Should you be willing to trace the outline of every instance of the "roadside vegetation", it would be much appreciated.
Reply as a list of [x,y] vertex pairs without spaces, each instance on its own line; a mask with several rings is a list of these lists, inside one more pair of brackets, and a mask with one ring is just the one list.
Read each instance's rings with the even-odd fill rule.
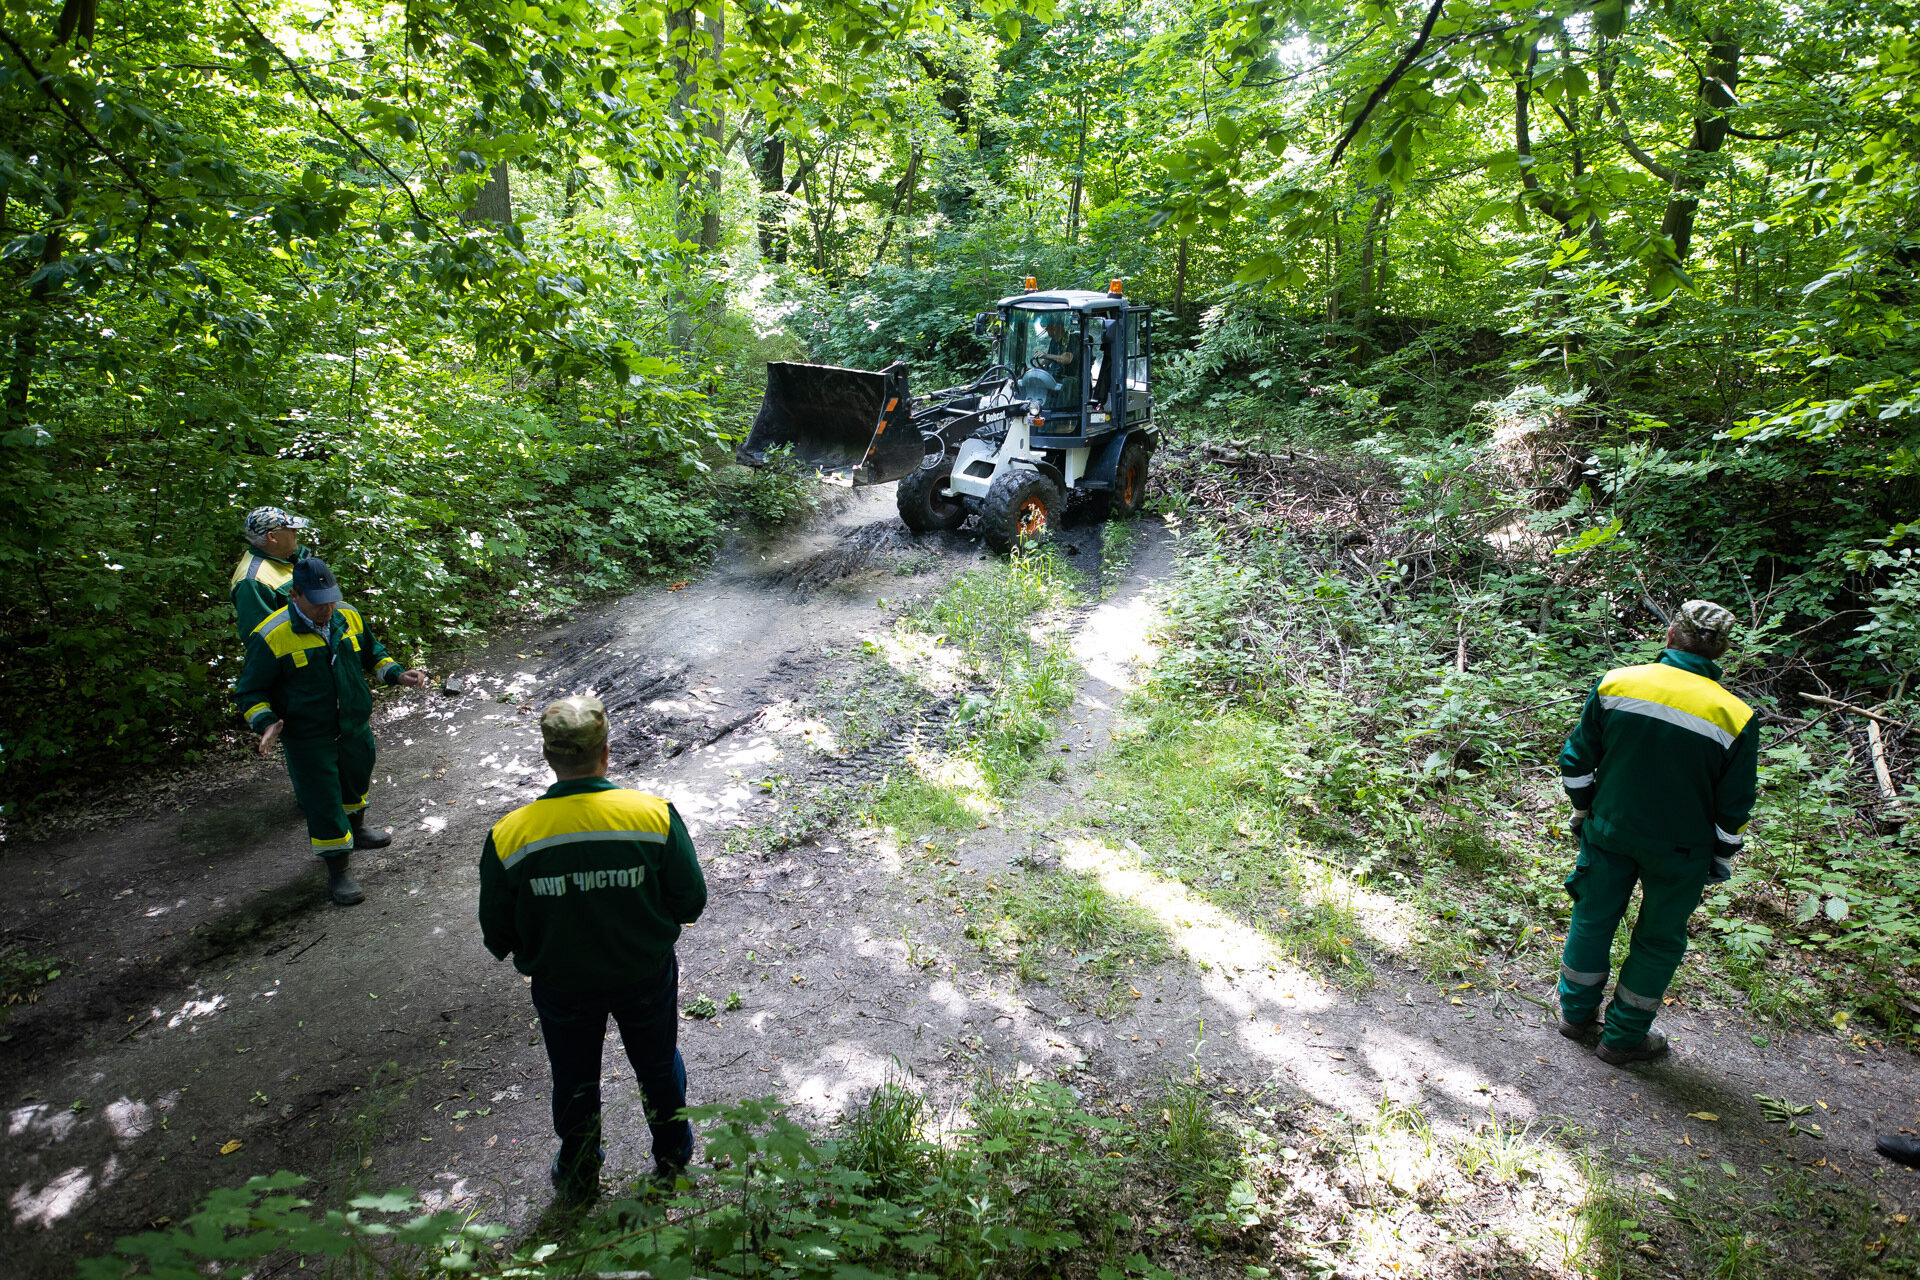
[[[1708,893],[1673,1000],[1828,1035],[1836,1048],[1920,1048],[1920,873],[1914,672],[1920,667],[1920,223],[1920,57],[1908,8],[1882,0],[1541,5],[1485,0],[1343,6],[985,0],[979,4],[410,4],[399,22],[380,5],[8,3],[0,31],[0,840],[18,840],[39,813],[236,750],[227,582],[249,507],[291,507],[397,653],[427,664],[497,625],[553,620],[595,595],[690,577],[719,545],[803,518],[820,493],[803,468],[732,466],[769,359],[911,366],[917,392],[981,371],[973,314],[1021,287],[1123,287],[1151,307],[1158,449],[1150,508],[1178,539],[1160,654],[1083,809],[1026,826],[1040,856],[995,880],[955,871],[960,843],[1065,767],[1049,753],[1079,678],[1066,633],[1109,585],[1135,531],[1111,525],[1098,567],[1044,548],[966,574],[915,608],[890,610],[809,707],[828,757],[906,744],[886,776],[801,789],[763,777],[780,814],[728,837],[731,853],[784,851],[852,819],[883,834],[1002,971],[1123,1017],[1134,973],[1175,951],[1158,918],[1105,884],[1119,866],[1210,906],[1351,993],[1409,966],[1450,991],[1537,1002],[1556,964],[1569,846],[1553,755],[1597,674],[1653,655],[1672,609],[1704,595],[1742,617],[1725,683],[1762,715],[1761,806],[1733,880]],[[1407,1103],[1332,1116],[1194,1070],[1151,1107],[1045,1081],[987,1081],[951,1115],[903,1077],[822,1134],[802,1131],[771,1101],[714,1110],[707,1181],[518,1242],[390,1193],[332,1211],[302,1204],[291,1176],[218,1194],[206,1211],[86,1264],[88,1276],[236,1274],[300,1253],[371,1273],[855,1276],[1262,1274],[1913,1275],[1915,1241],[1860,1188],[1786,1165],[1603,1163],[1577,1127],[1444,1129]],[[13,939],[0,952],[0,1008],[36,998],[71,962]],[[184,831],[211,849],[249,829],[188,818]]]

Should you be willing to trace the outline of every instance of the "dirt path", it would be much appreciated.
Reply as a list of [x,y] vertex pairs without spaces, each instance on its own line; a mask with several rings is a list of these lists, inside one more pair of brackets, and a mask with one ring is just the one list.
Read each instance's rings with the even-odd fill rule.
[[[1420,1099],[1437,1126],[1466,1130],[1487,1117],[1576,1123],[1620,1153],[1754,1169],[1794,1155],[1827,1176],[1872,1179],[1871,1134],[1916,1122],[1920,1077],[1907,1055],[1854,1052],[1844,1040],[1749,1027],[1733,1010],[1668,1010],[1674,1060],[1629,1074],[1611,1069],[1541,1025],[1542,974],[1492,972],[1450,992],[1395,963],[1397,909],[1383,899],[1369,909],[1380,985],[1360,999],[1280,960],[1267,940],[1154,870],[1153,853],[1103,837],[1094,789],[1121,702],[1149,658],[1154,588],[1172,565],[1172,538],[1148,525],[1117,589],[1077,619],[1075,649],[1086,675],[1055,750],[1067,766],[964,839],[940,879],[914,858],[914,833],[844,833],[768,855],[725,853],[724,832],[886,765],[914,724],[850,759],[822,753],[780,709],[815,692],[886,613],[985,561],[965,538],[909,539],[883,491],[854,497],[814,529],[768,549],[735,548],[703,582],[629,597],[560,628],[502,638],[461,666],[466,693],[383,699],[375,815],[400,831],[391,851],[361,860],[369,902],[353,911],[324,906],[283,772],[263,762],[191,812],[8,853],[17,891],[0,913],[5,931],[67,958],[74,970],[0,1028],[8,1121],[0,1158],[6,1240],[20,1276],[56,1276],[118,1234],[182,1212],[209,1188],[285,1167],[314,1175],[324,1195],[401,1185],[523,1225],[545,1208],[550,1144],[544,1061],[521,977],[483,952],[474,921],[477,850],[492,821],[545,786],[530,709],[561,692],[593,688],[615,713],[615,780],[669,795],[694,824],[713,892],[708,914],[682,943],[683,999],[741,993],[739,1009],[681,1026],[695,1102],[779,1094],[821,1120],[900,1069],[951,1096],[981,1072],[1054,1074],[1088,1094],[1130,1099],[1195,1070],[1238,1097],[1258,1089],[1324,1114],[1372,1112],[1383,1094]],[[968,886],[1018,876],[1029,858],[1056,858],[1158,917],[1179,953],[1132,981],[1139,993],[1112,1017],[990,965],[963,931]],[[646,1168],[646,1141],[623,1058],[605,1057],[609,1172]],[[1754,1117],[1754,1092],[1821,1100],[1826,1139],[1790,1138]],[[1899,1170],[1875,1186],[1890,1207],[1914,1208],[1916,1183]],[[1068,534],[1090,565],[1103,537],[1096,526]]]

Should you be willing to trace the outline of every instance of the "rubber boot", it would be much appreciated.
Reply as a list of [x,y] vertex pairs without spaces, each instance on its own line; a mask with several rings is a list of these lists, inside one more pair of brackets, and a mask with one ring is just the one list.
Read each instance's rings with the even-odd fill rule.
[[364,901],[364,893],[349,873],[349,852],[342,852],[323,859],[327,865],[328,891],[332,900],[336,905],[347,906],[356,905]]
[[364,810],[348,815],[352,832],[354,849],[379,849],[387,847],[392,841],[392,831],[388,828],[368,828],[365,824],[365,812]]

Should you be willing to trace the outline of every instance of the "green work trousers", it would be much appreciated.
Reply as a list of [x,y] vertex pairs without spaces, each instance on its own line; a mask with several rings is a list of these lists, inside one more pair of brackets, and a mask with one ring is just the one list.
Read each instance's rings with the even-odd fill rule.
[[1631,900],[1637,882],[1642,886],[1642,905],[1606,1016],[1602,1041],[1613,1048],[1637,1045],[1649,1031],[1667,988],[1686,950],[1688,920],[1701,899],[1712,860],[1678,855],[1664,859],[1637,857],[1602,848],[1583,833],[1579,858],[1564,884],[1574,904],[1564,949],[1558,990],[1563,1019],[1581,1024],[1596,1017],[1604,994],[1614,936]]
[[365,723],[330,738],[283,739],[288,770],[298,802],[306,818],[313,854],[324,857],[347,853],[354,844],[349,816],[365,810],[376,754],[375,741],[369,727]]

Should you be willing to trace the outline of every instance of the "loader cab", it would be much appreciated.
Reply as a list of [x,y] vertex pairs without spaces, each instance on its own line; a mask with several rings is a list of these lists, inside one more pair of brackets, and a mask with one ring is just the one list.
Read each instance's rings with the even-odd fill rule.
[[1000,300],[1000,362],[1011,372],[1015,397],[1027,403],[1036,420],[1030,442],[1036,449],[1075,448],[1150,417],[1149,310],[1110,293],[1072,290],[1018,295]]

